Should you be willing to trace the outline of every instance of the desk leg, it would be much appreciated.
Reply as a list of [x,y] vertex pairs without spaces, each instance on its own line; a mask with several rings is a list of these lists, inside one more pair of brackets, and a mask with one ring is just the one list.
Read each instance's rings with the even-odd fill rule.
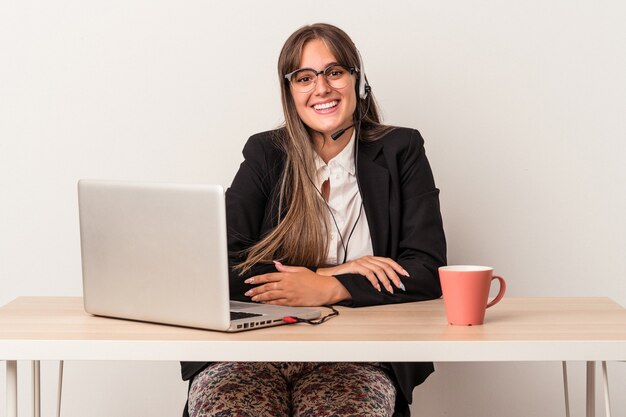
[[41,361],[37,360],[32,361],[33,379],[33,413],[34,417],[40,417],[41,415],[40,386],[41,388],[40,379],[40,362]]
[[564,400],[565,398],[565,415],[566,417],[570,417],[569,395],[568,382],[567,366],[567,362],[563,360],[562,364],[563,374]]
[[602,370],[604,389],[604,393],[606,417],[611,417],[610,397],[609,394],[609,386],[607,370],[607,365],[606,361],[602,361]]
[[6,389],[7,417],[17,417],[17,361],[6,361]]
[[59,417],[61,416],[61,410],[62,390],[63,378],[64,362],[62,359],[59,363],[59,371],[57,398],[57,412],[56,416]]
[[587,372],[586,401],[586,417],[595,417],[595,362],[591,361],[587,361]]

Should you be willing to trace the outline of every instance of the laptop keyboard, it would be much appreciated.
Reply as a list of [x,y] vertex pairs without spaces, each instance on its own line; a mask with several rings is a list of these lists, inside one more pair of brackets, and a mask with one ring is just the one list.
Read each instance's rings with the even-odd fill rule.
[[231,321],[253,317],[262,316],[262,314],[252,313],[233,311],[231,311],[230,314]]

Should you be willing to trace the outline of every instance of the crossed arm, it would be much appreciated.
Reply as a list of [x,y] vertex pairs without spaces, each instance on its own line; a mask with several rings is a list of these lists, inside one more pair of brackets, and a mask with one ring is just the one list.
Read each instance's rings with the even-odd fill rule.
[[305,267],[283,265],[275,261],[277,272],[268,273],[248,278],[244,282],[251,285],[257,285],[243,294],[253,301],[273,304],[295,306],[314,306],[334,304],[351,299],[351,295],[348,291],[334,275],[351,273],[360,275],[366,278],[377,291],[383,291],[382,287],[392,295],[395,289],[401,291],[404,287],[399,275],[409,276],[407,272],[396,262],[389,258],[373,256],[365,256],[352,261],[332,267],[319,268],[315,271]]

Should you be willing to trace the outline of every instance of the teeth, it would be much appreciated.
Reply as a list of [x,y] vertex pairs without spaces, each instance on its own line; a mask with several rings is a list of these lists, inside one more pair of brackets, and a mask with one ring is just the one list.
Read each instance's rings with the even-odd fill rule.
[[331,108],[336,106],[337,105],[337,101],[331,101],[331,102],[320,104],[314,105],[314,109],[319,110],[321,110]]

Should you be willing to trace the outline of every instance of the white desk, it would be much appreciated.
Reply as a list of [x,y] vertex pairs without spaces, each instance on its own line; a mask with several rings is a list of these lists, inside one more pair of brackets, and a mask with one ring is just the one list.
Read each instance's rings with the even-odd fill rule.
[[[83,311],[81,297],[22,297],[0,308],[0,360],[7,360],[7,404],[9,417],[16,417],[17,387],[16,360],[35,361],[35,370],[40,360],[259,361],[393,361],[474,362],[505,361],[588,361],[588,389],[594,391],[593,362],[626,360],[626,310],[607,298],[506,298],[496,306],[488,310],[485,324],[481,326],[461,327],[447,324],[442,300],[354,309],[340,308],[340,316],[320,326],[302,324],[269,328],[234,334],[230,334],[90,316]],[[587,416],[593,416],[593,396],[588,392]]]

